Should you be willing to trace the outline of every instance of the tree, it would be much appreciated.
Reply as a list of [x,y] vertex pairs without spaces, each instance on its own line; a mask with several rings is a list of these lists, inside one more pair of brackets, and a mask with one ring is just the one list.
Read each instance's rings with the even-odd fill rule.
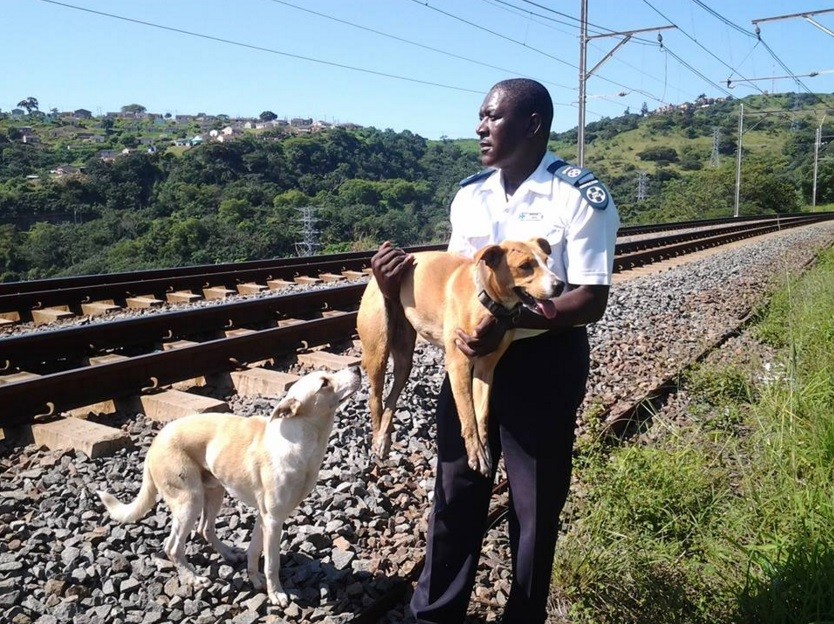
[[33,110],[35,111],[39,110],[39,104],[37,99],[31,96],[27,98],[18,102],[17,106],[26,110],[27,114],[31,114]]
[[263,111],[260,115],[259,117],[261,120],[266,122],[274,120],[278,117],[277,116],[274,112],[270,111]]
[[641,107],[640,111],[640,115],[644,117],[648,115],[649,111],[647,103],[644,101]]
[[145,113],[147,109],[143,106],[138,104],[131,104],[120,107],[123,114],[141,114]]

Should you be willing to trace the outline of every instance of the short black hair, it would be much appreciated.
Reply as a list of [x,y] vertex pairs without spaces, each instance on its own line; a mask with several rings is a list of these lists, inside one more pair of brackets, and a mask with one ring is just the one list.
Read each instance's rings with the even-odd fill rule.
[[547,89],[540,83],[534,80],[526,78],[505,79],[495,84],[490,91],[500,89],[510,96],[514,105],[518,107],[520,112],[526,115],[536,112],[541,116],[544,130],[549,135],[554,113],[553,104],[551,97]]

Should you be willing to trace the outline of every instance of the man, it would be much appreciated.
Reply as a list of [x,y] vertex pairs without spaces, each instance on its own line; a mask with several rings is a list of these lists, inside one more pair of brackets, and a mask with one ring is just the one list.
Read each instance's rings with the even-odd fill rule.
[[[458,348],[470,358],[494,351],[510,322],[519,328],[550,330],[514,341],[497,366],[491,394],[489,443],[494,461],[503,454],[509,485],[509,532],[513,571],[511,591],[503,615],[503,624],[535,624],[544,622],[560,514],[569,490],[576,412],[584,397],[589,365],[589,350],[585,325],[601,319],[607,304],[619,217],[605,187],[589,171],[564,163],[546,151],[554,109],[549,94],[540,83],[526,79],[512,79],[496,83],[482,103],[477,131],[482,163],[488,169],[463,180],[451,207],[452,232],[448,250],[472,257],[481,247],[508,239],[546,238],[552,246],[551,268],[568,286],[564,294],[553,300],[556,312],[552,319],[525,310],[516,321],[488,316],[471,337],[458,329]],[[437,471],[434,505],[429,521],[425,566],[410,603],[416,619],[421,624],[460,624],[464,619],[477,568],[493,480],[470,470],[447,377],[440,392],[437,409]],[[402,273],[414,262],[411,256],[385,242],[372,259],[373,272],[385,297],[396,300]]]

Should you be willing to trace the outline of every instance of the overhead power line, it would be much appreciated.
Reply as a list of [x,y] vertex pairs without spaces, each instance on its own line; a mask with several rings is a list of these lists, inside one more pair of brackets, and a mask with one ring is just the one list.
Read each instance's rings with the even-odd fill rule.
[[[288,2],[284,0],[269,0],[272,2],[292,8],[310,14],[371,33],[447,56],[472,63],[492,69],[519,76],[525,76],[526,74],[512,70],[489,64],[479,60],[470,58],[426,45],[355,23]],[[563,88],[570,89],[571,87],[557,83],[549,82],[549,84]]]
[[136,24],[207,40],[296,59],[382,77],[470,93],[481,94],[482,90],[471,89],[408,77],[311,57],[236,41],[145,21],[73,5],[55,0],[38,0],[42,2]]
[[[678,30],[712,57],[730,70],[731,72],[739,74],[743,78],[744,78],[737,69],[728,64],[722,59],[702,44],[684,29],[677,25],[668,17],[647,0],[642,1],[658,14],[665,19],[671,24],[677,26]],[[766,93],[755,85],[753,85],[758,91],[764,95]],[[706,79],[712,84],[718,86],[712,80]],[[718,88],[721,89],[720,85]]]
[[717,88],[728,96],[732,97],[731,93],[707,77],[676,54],[665,45],[661,46],[665,52],[671,56],[679,63],[709,84]]
[[717,19],[723,22],[723,23],[744,35],[756,39],[755,34],[734,23],[711,8],[704,2],[700,0],[693,0],[694,3],[712,15]]
[[[463,18],[438,8],[429,4],[427,0],[410,0],[414,3],[466,24],[476,29],[480,30],[504,40],[521,46],[531,51],[547,57],[575,70],[580,68],[576,65],[563,59],[554,56],[520,41],[507,36]],[[664,105],[669,103],[643,90],[637,89],[599,75],[598,79],[630,91],[640,93],[646,97]]]

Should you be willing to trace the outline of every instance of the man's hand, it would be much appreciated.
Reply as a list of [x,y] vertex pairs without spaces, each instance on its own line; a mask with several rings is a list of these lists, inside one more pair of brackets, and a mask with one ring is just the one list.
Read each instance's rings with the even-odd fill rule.
[[459,328],[456,331],[457,338],[455,343],[460,351],[470,358],[483,356],[493,352],[497,349],[504,336],[507,327],[495,317],[491,315],[487,315],[481,321],[475,329],[473,335],[469,335]]
[[413,265],[414,259],[413,255],[405,253],[402,249],[394,247],[390,241],[385,241],[371,259],[371,267],[376,281],[383,296],[388,299],[397,299],[404,272]]

